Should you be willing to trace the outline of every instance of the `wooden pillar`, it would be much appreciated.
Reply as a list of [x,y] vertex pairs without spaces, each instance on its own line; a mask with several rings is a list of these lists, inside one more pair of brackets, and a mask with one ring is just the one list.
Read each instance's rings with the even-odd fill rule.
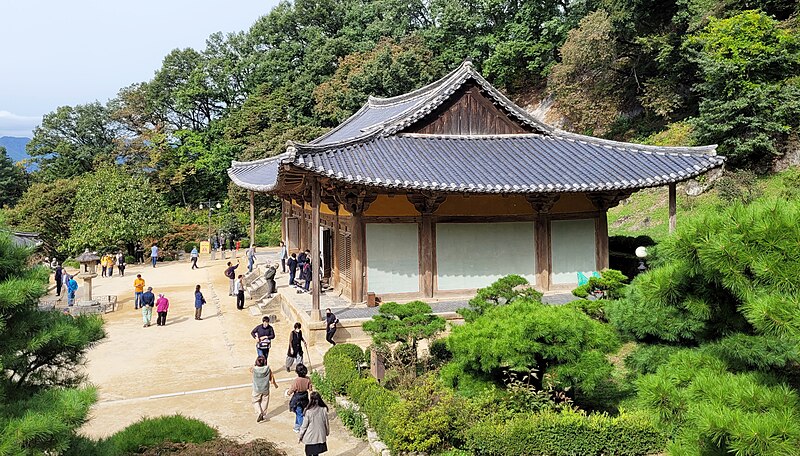
[[535,222],[535,234],[536,275],[536,287],[541,291],[548,291],[550,288],[551,256],[550,225],[550,218],[549,214],[539,214]]
[[332,263],[331,286],[338,288],[341,282],[340,280],[339,261],[340,261],[339,254],[339,244],[340,240],[339,231],[339,209],[337,205],[335,212],[332,234],[332,250],[331,259]]
[[608,230],[607,211],[601,211],[601,213],[595,220],[595,232],[596,238],[595,242],[596,248],[596,267],[598,271],[609,268],[609,245]]
[[352,256],[351,263],[352,273],[351,296],[352,302],[357,303],[363,302],[365,298],[364,286],[365,278],[365,228],[362,214],[360,213],[353,213],[351,220],[352,224],[351,231],[351,252]]
[[[250,216],[250,245],[253,246],[255,245],[255,220],[254,197],[254,192],[250,190],[249,194]],[[283,219],[283,214],[281,214],[281,218]]]
[[420,268],[421,290],[424,297],[432,298],[434,294],[434,286],[433,282],[434,278],[434,236],[432,218],[431,213],[423,213],[421,217],[420,230]]
[[536,264],[536,287],[541,291],[549,291],[551,284],[552,259],[551,250],[551,222],[550,211],[555,204],[560,198],[560,194],[530,194],[525,197],[537,214],[534,227]]
[[311,248],[312,282],[312,312],[311,317],[312,321],[317,321],[321,319],[320,308],[321,281],[320,274],[320,268],[321,264],[320,259],[320,210],[321,198],[319,181],[315,178],[312,178],[312,199]]
[[298,225],[298,235],[299,250],[302,251],[307,248],[308,244],[307,233],[307,229],[305,213],[305,202],[301,200],[300,205]]
[[669,193],[669,232],[671,233],[675,231],[676,227],[676,183],[672,183],[668,185]]

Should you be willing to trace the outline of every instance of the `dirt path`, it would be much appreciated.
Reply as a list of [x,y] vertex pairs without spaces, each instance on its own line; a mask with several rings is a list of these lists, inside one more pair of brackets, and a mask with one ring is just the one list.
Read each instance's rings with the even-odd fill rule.
[[[97,438],[110,435],[142,417],[178,413],[200,419],[218,428],[221,434],[242,441],[264,438],[277,443],[290,455],[305,454],[292,429],[294,415],[288,411],[288,398],[283,394],[295,375],[286,372],[283,366],[292,322],[280,321],[275,324],[276,337],[269,359],[280,387],[273,391],[266,422],[257,423],[250,401],[251,375],[248,370],[257,355],[249,333],[260,321],[260,317],[253,317],[247,308],[239,312],[235,307],[235,299],[228,296],[228,281],[224,276],[225,260],[203,261],[200,269],[192,271],[188,262],[163,263],[156,268],[137,265],[128,267],[125,277],[95,278],[94,294],[115,294],[119,295],[120,309],[105,316],[108,337],[89,352],[86,368],[90,382],[99,388],[99,401],[92,410],[91,419],[82,429],[83,434]],[[152,326],[143,329],[140,311],[133,309],[133,280],[139,272],[156,294],[163,293],[171,301],[166,327],[155,326],[155,314]],[[364,456],[371,454],[367,443],[350,435],[337,419],[333,418],[328,455]],[[202,321],[194,321],[193,290],[199,283],[208,303],[204,308]],[[328,343],[310,346],[311,369],[319,368]],[[244,261],[238,272],[246,268]],[[269,313],[280,314],[276,309]]]

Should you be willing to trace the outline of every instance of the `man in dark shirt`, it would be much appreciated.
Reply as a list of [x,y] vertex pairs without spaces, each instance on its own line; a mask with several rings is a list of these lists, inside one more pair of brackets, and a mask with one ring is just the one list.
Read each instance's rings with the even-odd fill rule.
[[237,259],[237,263],[234,267],[231,262],[227,262],[227,268],[225,271],[225,275],[229,280],[230,284],[229,291],[229,296],[234,296],[234,290],[236,275],[235,270],[239,267],[239,263]]
[[268,316],[264,316],[262,319],[262,324],[257,326],[251,331],[251,335],[256,341],[256,348],[258,356],[263,356],[267,359],[272,339],[275,338],[274,328],[270,324],[270,320]]
[[333,314],[330,308],[326,308],[326,340],[330,343],[335,346],[336,342],[333,340],[336,330],[336,325],[339,321],[337,317]]
[[297,255],[294,253],[292,253],[287,262],[289,269],[289,284],[292,288],[296,288],[295,280],[298,264]]
[[152,291],[152,287],[148,287],[146,291],[142,294],[141,299],[141,303],[143,322],[143,327],[148,327],[150,326],[153,310],[154,305],[155,307],[155,296]]
[[62,284],[63,278],[63,269],[60,265],[56,265],[55,270],[54,268],[55,273],[55,277],[54,277],[56,288],[56,296],[60,296],[61,291],[63,283]]

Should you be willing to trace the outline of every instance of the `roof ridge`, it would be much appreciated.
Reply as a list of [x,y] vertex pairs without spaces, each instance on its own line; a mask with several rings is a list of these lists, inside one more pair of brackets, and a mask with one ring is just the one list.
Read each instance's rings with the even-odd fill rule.
[[626,149],[630,149],[630,146],[634,146],[638,149],[642,149],[642,151],[657,152],[668,154],[683,153],[687,153],[695,155],[701,154],[706,155],[716,156],[717,144],[701,146],[664,146],[648,145],[611,140],[573,133],[558,129],[554,129],[551,137],[564,139],[607,147],[612,147]]
[[390,106],[416,98],[422,98],[430,92],[437,88],[441,87],[446,82],[455,77],[458,73],[471,70],[474,71],[471,60],[466,60],[455,69],[444,76],[424,86],[407,93],[398,95],[393,97],[382,97],[368,96],[368,104],[372,107],[379,107]]
[[277,155],[256,160],[243,162],[234,160],[231,163],[231,168],[240,168],[259,165],[276,161],[280,161],[287,158],[290,158],[291,154],[288,150]]

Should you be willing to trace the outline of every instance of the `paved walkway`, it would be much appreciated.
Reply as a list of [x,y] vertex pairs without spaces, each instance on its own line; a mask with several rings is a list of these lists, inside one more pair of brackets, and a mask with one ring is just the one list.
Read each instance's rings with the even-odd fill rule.
[[[274,325],[277,334],[269,360],[279,382],[279,388],[273,392],[266,423],[257,423],[250,401],[251,375],[248,370],[255,358],[254,344],[249,334],[252,328],[260,323],[260,317],[253,317],[248,310],[236,311],[234,298],[228,296],[228,280],[223,274],[226,259],[210,262],[203,258],[199,263],[201,269],[192,271],[188,262],[163,263],[157,267],[129,265],[125,277],[95,278],[95,294],[119,294],[120,310],[105,315],[107,337],[89,352],[86,370],[90,382],[99,388],[99,402],[93,407],[90,420],[82,429],[83,434],[96,438],[108,436],[142,417],[178,413],[200,419],[218,428],[222,435],[242,441],[263,438],[277,443],[290,455],[302,455],[303,450],[291,428],[295,416],[288,412],[288,398],[283,395],[294,375],[281,370],[288,346],[290,322],[282,321]],[[143,329],[140,311],[133,309],[133,279],[139,272],[156,293],[164,293],[171,300],[166,327],[153,326]],[[337,419],[333,419],[328,455],[365,456],[371,454],[367,442],[352,437]],[[204,309],[202,322],[193,320],[193,289],[199,283],[208,302]],[[323,342],[309,348],[311,370],[320,368],[323,354],[328,346]],[[240,270],[247,268],[244,259]],[[280,313],[276,307],[269,313]]]

